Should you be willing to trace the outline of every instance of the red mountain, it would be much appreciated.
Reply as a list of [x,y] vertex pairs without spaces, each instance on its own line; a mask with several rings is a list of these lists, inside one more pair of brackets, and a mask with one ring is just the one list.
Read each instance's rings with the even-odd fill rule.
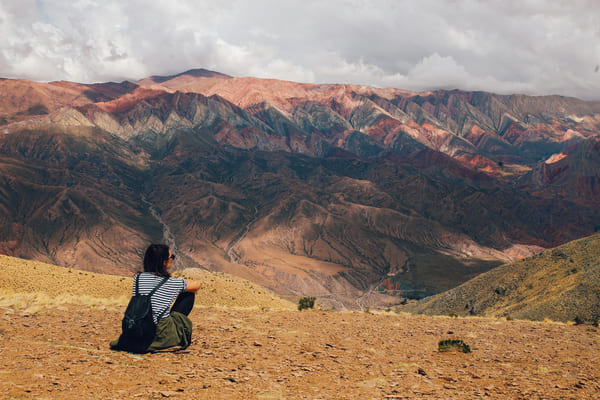
[[137,269],[141,252],[149,241],[169,241],[185,264],[239,274],[287,295],[315,295],[338,308],[398,303],[405,297],[419,297],[449,289],[496,265],[593,233],[600,228],[598,200],[598,135],[600,131],[600,104],[561,97],[502,96],[480,92],[440,91],[422,93],[348,85],[315,85],[250,78],[235,78],[205,70],[193,70],[178,75],[147,78],[136,83],[129,82],[88,85],[64,82],[42,83],[2,80],[0,94],[0,252],[83,269],[125,274]]

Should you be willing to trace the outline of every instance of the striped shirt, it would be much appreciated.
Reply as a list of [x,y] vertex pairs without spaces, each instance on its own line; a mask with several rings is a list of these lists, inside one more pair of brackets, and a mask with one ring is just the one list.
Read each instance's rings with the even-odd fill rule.
[[[175,278],[171,277],[151,296],[151,302],[154,322],[157,323],[158,316],[166,309],[162,317],[163,318],[170,315],[170,307],[179,294],[187,291],[187,285],[185,279],[181,278]],[[158,285],[164,278],[149,272],[144,272],[138,275],[139,283],[139,293],[143,295],[148,295],[156,285]],[[134,281],[132,295],[135,295],[135,279]]]

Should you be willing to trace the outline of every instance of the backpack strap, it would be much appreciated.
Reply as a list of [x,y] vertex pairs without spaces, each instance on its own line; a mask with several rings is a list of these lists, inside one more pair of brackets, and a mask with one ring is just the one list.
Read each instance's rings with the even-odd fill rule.
[[139,273],[134,276],[135,285],[135,290],[134,295],[137,296],[139,295],[139,277],[140,273]]
[[[149,296],[152,296],[153,293],[168,280],[168,277],[164,277],[164,279],[150,292]],[[157,316],[157,321],[159,321],[166,312],[169,309],[170,305],[167,305],[165,309]]]
[[[151,291],[148,295],[150,297],[169,279],[168,277],[164,277],[162,281],[157,284]],[[139,295],[139,275],[141,274],[137,274],[136,277],[136,295]],[[157,317],[157,321],[159,321],[169,308],[169,304]]]

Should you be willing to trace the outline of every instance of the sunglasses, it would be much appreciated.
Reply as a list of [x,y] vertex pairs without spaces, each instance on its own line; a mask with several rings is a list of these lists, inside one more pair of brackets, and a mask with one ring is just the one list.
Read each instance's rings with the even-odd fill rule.
[[175,259],[175,255],[173,254],[169,257],[167,258],[173,260]]

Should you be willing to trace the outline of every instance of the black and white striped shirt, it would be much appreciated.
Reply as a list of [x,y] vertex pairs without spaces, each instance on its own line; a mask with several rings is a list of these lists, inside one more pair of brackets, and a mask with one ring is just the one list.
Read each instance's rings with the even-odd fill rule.
[[[162,318],[166,317],[170,315],[170,307],[179,294],[187,291],[187,285],[185,279],[181,278],[175,278],[171,277],[151,296],[151,302],[154,322],[157,323],[158,316],[166,309],[168,310],[162,315]],[[158,285],[164,278],[149,272],[144,272],[138,275],[139,283],[139,293],[143,295],[148,295],[156,285]],[[132,295],[135,295],[135,278],[134,280]]]

